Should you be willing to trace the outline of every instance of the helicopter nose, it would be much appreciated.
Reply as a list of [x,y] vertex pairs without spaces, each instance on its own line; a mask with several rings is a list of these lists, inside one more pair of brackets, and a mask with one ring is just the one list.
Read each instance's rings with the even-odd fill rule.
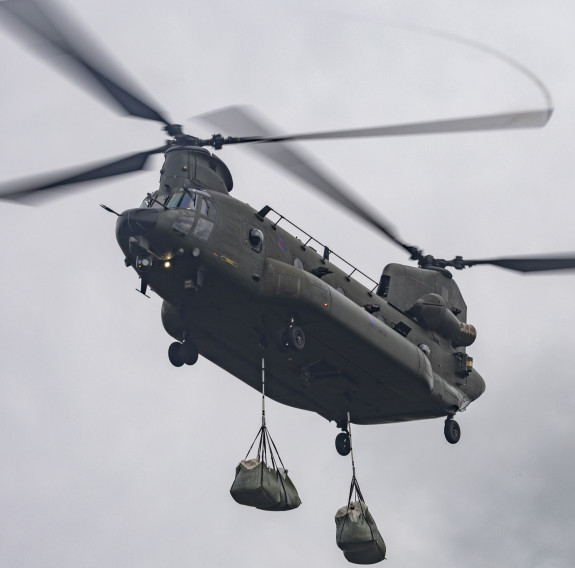
[[145,234],[156,226],[158,217],[158,210],[150,208],[141,208],[137,209],[131,209],[124,212],[118,217],[116,227],[116,233],[117,237],[126,236],[135,236]]

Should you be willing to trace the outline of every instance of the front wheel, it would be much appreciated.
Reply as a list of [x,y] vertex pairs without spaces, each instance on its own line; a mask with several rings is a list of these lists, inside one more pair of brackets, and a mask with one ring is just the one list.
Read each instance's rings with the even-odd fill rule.
[[291,326],[288,330],[287,334],[288,336],[288,341],[290,345],[293,349],[298,351],[302,350],[305,346],[305,335],[303,329],[297,326]]
[[275,343],[280,351],[287,352],[290,350],[300,351],[304,349],[305,345],[305,334],[302,328],[294,325],[278,329],[275,334]]

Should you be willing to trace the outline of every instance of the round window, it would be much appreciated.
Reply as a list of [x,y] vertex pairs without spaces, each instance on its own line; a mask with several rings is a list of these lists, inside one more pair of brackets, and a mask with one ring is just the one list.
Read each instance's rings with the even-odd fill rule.
[[256,228],[251,228],[249,232],[248,239],[252,247],[257,248],[262,246],[264,238],[262,231]]
[[297,258],[295,258],[293,263],[295,267],[299,269],[304,270],[304,265],[301,259]]

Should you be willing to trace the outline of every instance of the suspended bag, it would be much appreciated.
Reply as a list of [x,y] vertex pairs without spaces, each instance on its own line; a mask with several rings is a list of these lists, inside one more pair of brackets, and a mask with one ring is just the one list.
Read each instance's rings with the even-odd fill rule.
[[[262,510],[277,511],[283,511],[297,508],[302,503],[295,487],[284,467],[276,447],[264,423],[260,429],[245,459],[240,462],[236,469],[236,476],[232,485],[230,492],[235,501],[240,504],[257,508]],[[246,458],[259,438],[257,457],[253,459]],[[282,467],[278,468],[275,458],[276,454]],[[267,465],[268,451],[271,463],[271,467]]]
[[236,476],[230,492],[235,501],[243,505],[250,506],[262,509],[266,509],[279,505],[281,501],[280,488],[278,483],[276,474],[264,463],[257,459],[241,460],[236,469]]
[[[358,483],[354,474],[351,484],[348,504],[338,510],[335,516],[336,530],[336,541],[339,548],[344,551],[344,556],[349,562],[359,564],[373,564],[385,559],[386,547],[382,537],[378,530],[375,522],[361,494]],[[351,500],[355,491],[356,501]]]
[[275,506],[267,508],[266,510],[283,511],[294,509],[300,506],[301,502],[296,488],[288,475],[288,471],[278,467],[277,474],[280,485],[280,502]]

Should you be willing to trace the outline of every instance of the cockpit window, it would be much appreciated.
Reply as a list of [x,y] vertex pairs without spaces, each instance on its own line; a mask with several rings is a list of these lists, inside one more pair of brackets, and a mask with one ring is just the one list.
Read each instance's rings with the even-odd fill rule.
[[139,208],[156,208],[163,209],[167,202],[171,196],[162,195],[158,195],[158,192],[152,194],[148,194],[141,204]]
[[169,199],[167,206],[169,208],[182,208],[187,209],[196,210],[198,203],[200,199],[198,195],[194,193],[187,191],[182,190],[172,195]]
[[182,189],[171,195],[148,194],[140,207],[158,207],[162,208],[183,209],[192,212],[198,212],[202,215],[196,220],[196,214],[192,213],[187,213],[180,216],[175,220],[172,227],[174,231],[184,237],[191,232],[193,236],[201,240],[207,241],[214,227],[215,221],[217,215],[216,208],[208,192],[202,190],[192,189],[194,190]]
[[212,220],[216,218],[216,210],[214,205],[212,201],[208,199],[204,198],[201,203],[201,214],[207,217]]
[[214,226],[214,223],[202,217],[200,217],[194,230],[193,233],[194,236],[201,240],[207,241],[211,233]]
[[155,199],[157,199],[157,195],[153,196],[152,194],[148,194],[146,198],[143,201],[140,206],[140,208],[162,208],[162,204]]
[[195,219],[195,215],[191,214],[179,216],[174,222],[172,227],[173,231],[184,237],[188,235],[194,223]]
[[171,195],[167,195],[149,194],[143,201],[140,207],[143,208],[164,208],[162,207],[187,209],[192,211],[201,210],[201,214],[213,220],[216,216],[216,211],[213,202],[209,199],[203,198],[199,195],[200,193],[210,196],[207,192],[200,190],[185,190],[183,189]]
[[194,210],[196,210],[198,204],[199,198],[196,194],[192,193],[188,193],[186,192],[182,198],[179,207]]

